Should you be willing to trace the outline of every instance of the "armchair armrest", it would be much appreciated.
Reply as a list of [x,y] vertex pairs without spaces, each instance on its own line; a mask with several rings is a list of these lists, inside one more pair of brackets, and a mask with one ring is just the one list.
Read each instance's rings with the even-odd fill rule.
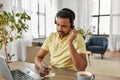
[[104,42],[103,47],[103,54],[107,48],[108,44],[108,42]]

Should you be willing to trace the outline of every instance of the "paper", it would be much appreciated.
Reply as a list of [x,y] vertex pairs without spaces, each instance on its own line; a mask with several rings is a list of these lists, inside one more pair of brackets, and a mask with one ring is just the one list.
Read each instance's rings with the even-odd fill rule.
[[47,75],[44,76],[46,77],[54,77],[55,75],[55,73],[50,73]]

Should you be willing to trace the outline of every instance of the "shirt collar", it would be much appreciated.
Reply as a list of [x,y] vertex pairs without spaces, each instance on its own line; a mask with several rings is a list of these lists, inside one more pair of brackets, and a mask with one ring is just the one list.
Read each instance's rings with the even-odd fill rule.
[[69,34],[63,38],[62,39],[60,38],[58,32],[57,34],[57,38],[61,40],[65,40],[69,38],[70,34]]

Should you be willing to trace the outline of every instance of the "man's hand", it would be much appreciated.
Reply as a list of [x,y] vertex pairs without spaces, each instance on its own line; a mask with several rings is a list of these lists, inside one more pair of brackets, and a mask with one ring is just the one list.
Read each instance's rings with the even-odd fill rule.
[[74,38],[75,39],[77,35],[77,30],[76,29],[72,29],[70,33],[71,35],[69,39],[68,38],[68,42],[73,42]]
[[38,69],[38,71],[41,77],[42,76],[48,75],[51,69],[51,68],[47,66],[42,62],[39,64],[39,68],[38,66],[36,66]]

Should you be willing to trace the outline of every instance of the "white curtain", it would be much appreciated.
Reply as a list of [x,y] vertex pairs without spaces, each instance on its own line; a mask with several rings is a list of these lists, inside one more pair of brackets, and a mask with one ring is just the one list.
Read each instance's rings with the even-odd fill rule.
[[92,5],[91,7],[92,0],[77,0],[77,13],[78,11],[77,16],[78,17],[77,24],[78,22],[77,26],[86,30],[89,29],[91,29],[90,25],[91,17],[90,18],[91,13]]
[[109,16],[111,16],[110,20],[111,18],[110,23],[110,35],[109,40],[110,38],[109,43],[109,49],[112,51],[116,51],[120,50],[120,0],[111,0],[111,15]]
[[[77,16],[76,14],[77,18],[77,28],[81,28],[85,30],[86,33],[88,29],[89,30],[91,31],[91,26],[92,28],[91,23],[92,16],[91,18],[92,6],[92,0],[77,0]],[[89,35],[85,36],[85,41],[87,41],[91,36],[92,35]]]
[[55,21],[55,16],[57,12],[58,8],[57,6],[58,2],[57,1],[59,0],[46,0],[46,36],[48,36],[51,32],[55,32],[56,31],[56,27],[54,21],[55,23],[54,19]]
[[[15,54],[15,55],[12,60],[15,61],[13,60],[17,61],[15,60],[20,60],[24,61],[26,56],[26,48],[27,46],[31,46],[32,44],[32,39],[30,27],[31,27],[30,22],[30,20],[27,24],[29,25],[29,30],[27,32],[23,32],[23,36],[22,34],[23,38],[22,39],[16,40],[13,42],[8,44],[7,50],[8,48],[8,53],[12,54],[10,55],[14,54]],[[16,12],[21,12],[26,11],[27,13],[27,14],[31,15],[30,7],[31,3],[30,0],[11,0],[11,6],[7,6],[7,7],[11,7],[11,10],[14,10]],[[8,1],[9,3],[9,0]]]

